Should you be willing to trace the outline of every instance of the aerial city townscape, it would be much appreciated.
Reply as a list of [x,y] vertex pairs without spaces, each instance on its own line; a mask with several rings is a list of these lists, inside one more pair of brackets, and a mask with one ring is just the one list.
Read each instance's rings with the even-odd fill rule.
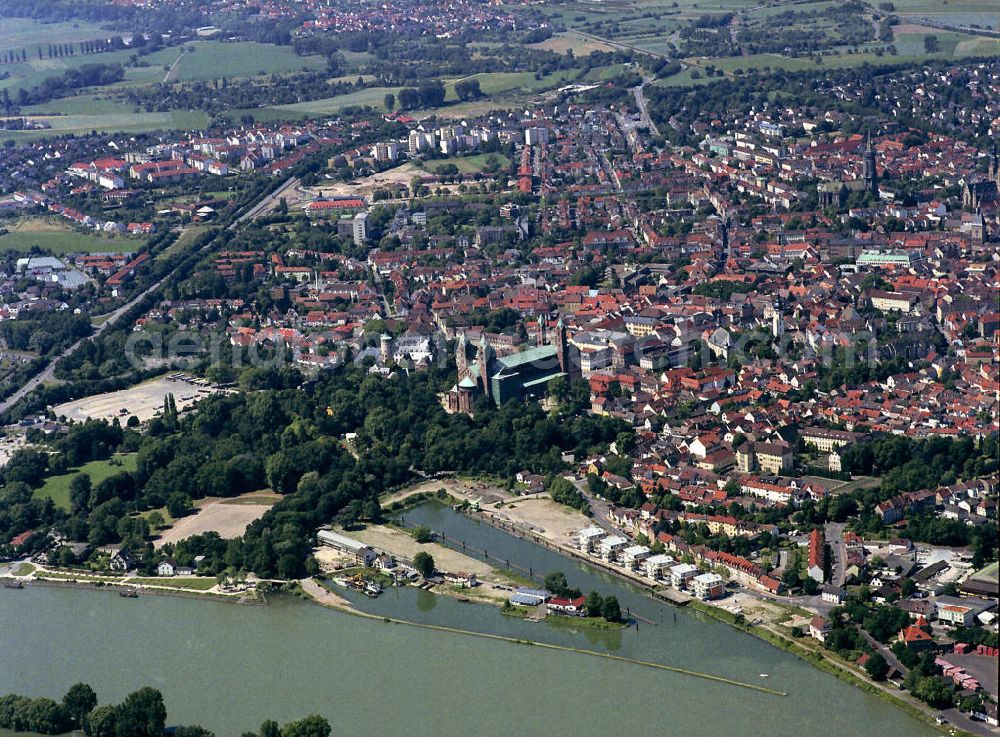
[[998,735],[998,495],[1000,480],[1000,4],[984,0],[0,0],[0,736],[85,734],[91,737],[269,737],[503,735],[871,736]]

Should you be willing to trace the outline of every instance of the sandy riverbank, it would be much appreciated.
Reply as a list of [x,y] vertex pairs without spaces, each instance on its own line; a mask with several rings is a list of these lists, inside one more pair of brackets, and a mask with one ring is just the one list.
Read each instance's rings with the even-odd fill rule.
[[427,480],[382,499],[384,509],[397,502],[404,502],[417,494],[434,494],[441,489],[456,499],[478,505],[481,510],[507,522],[511,526],[540,536],[553,543],[560,545],[570,543],[579,530],[592,524],[592,519],[578,511],[555,502],[545,493],[523,496],[517,495],[488,482],[455,478]]

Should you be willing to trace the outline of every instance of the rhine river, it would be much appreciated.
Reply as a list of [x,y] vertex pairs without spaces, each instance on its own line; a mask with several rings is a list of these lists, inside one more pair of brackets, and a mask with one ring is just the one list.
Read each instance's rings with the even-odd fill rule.
[[669,672],[587,656],[359,618],[286,597],[276,597],[266,608],[152,595],[126,600],[110,592],[40,587],[0,591],[0,692],[59,697],[77,680],[92,683],[102,703],[115,702],[144,684],[163,692],[171,724],[198,723],[223,736],[235,736],[269,718],[284,722],[315,712],[327,716],[337,737],[411,737],[540,735],[554,730],[582,737],[673,735],[716,737],[826,737],[921,737],[938,733],[903,712],[755,638],[693,612],[652,601],[621,582],[439,506],[429,505],[406,512],[407,520],[418,521],[538,571],[564,570],[571,585],[617,595],[622,605],[658,623],[616,632],[569,629],[503,617],[496,608],[470,604],[412,589],[389,589],[379,600],[358,600],[358,606],[375,613],[652,660],[759,684],[790,693],[780,697]]

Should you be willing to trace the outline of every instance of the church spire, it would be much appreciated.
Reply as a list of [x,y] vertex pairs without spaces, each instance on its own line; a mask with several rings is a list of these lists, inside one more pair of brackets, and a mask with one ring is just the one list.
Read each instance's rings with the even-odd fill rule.
[[870,126],[866,133],[866,145],[863,157],[863,177],[866,190],[874,194],[878,195],[878,177],[876,163],[876,153],[871,136]]

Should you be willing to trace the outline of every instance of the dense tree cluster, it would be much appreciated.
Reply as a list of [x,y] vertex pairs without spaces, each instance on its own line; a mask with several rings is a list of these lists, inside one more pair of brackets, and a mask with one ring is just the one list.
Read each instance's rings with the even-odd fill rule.
[[[48,698],[31,698],[12,694],[0,697],[0,728],[54,735],[80,729],[88,737],[165,737],[167,714],[162,695],[156,688],[144,687],[130,694],[119,705],[99,705],[95,692],[87,683],[77,683],[71,687],[60,703]],[[258,732],[246,732],[242,737],[329,737],[332,731],[328,721],[319,715],[311,715],[280,727],[275,721],[265,721]],[[199,726],[180,726],[169,730],[174,737],[214,737],[213,733]]]
[[71,92],[85,87],[100,86],[112,84],[124,80],[124,70],[119,64],[110,64],[94,63],[67,70],[61,75],[49,77],[36,86],[29,89],[20,88],[16,97],[17,104],[21,106],[44,103],[59,97],[65,96]]
[[881,491],[889,495],[955,483],[960,478],[969,479],[997,471],[999,447],[996,434],[979,442],[970,437],[952,439],[941,437],[924,440],[915,440],[899,435],[879,435],[866,442],[856,443],[842,453],[842,468],[856,475],[882,476]]
[[[244,393],[205,398],[196,413],[179,417],[169,410],[151,421],[145,436],[105,423],[90,422],[72,429],[68,436],[56,442],[54,455],[28,450],[17,452],[3,475],[7,484],[0,499],[0,539],[7,540],[25,530],[58,523],[73,539],[85,539],[96,546],[120,541],[143,553],[144,568],[155,567],[148,522],[135,513],[166,507],[171,514],[183,514],[194,500],[209,496],[228,497],[270,486],[285,497],[235,541],[224,541],[210,533],[180,543],[174,552],[183,563],[205,554],[204,572],[216,574],[229,568],[285,578],[303,575],[317,526],[335,521],[346,524],[379,516],[378,494],[413,478],[415,469],[513,477],[522,468],[549,475],[565,468],[560,454],[570,450],[582,455],[606,447],[622,428],[611,418],[579,417],[562,422],[544,413],[538,405],[510,403],[498,409],[485,404],[475,417],[445,414],[436,395],[451,375],[444,368],[391,380],[367,375],[363,368],[354,366],[304,384],[297,370],[253,369],[243,375]],[[120,449],[138,450],[136,472],[119,471],[91,488],[85,480],[74,481],[69,514],[30,494],[48,473],[69,468]],[[353,431],[357,460],[337,439]]]

